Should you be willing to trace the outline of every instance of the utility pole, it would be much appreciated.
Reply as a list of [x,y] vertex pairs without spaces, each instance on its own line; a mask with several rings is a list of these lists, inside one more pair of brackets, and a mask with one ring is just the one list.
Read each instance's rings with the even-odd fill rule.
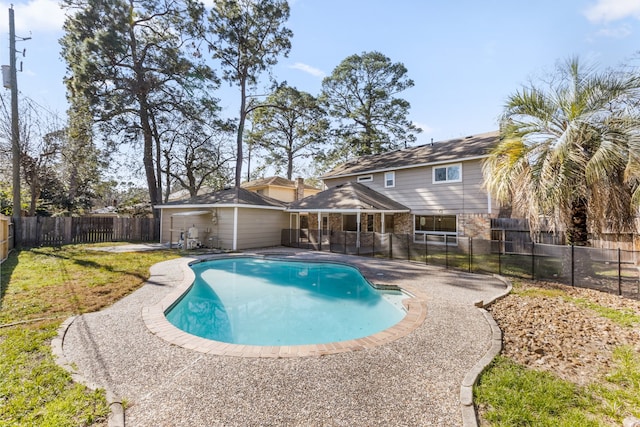
[[[13,5],[9,9],[9,30],[10,34],[9,41],[10,58],[9,75],[9,85],[11,92],[11,122],[12,144],[12,166],[13,207],[12,211],[13,223],[14,247],[20,247],[22,241],[21,230],[21,205],[20,182],[20,158],[21,154],[19,132],[18,105],[18,97],[16,57],[16,41],[14,15]],[[27,40],[31,37],[26,38],[21,38],[21,40]]]
[[18,113],[18,98],[17,81],[16,58],[16,46],[15,33],[14,12],[13,7],[9,7],[9,22],[10,40],[9,44],[10,56],[10,75],[11,107],[12,153],[13,183],[13,207],[12,211],[13,221],[14,247],[20,247],[21,243],[21,210],[20,177],[20,153],[19,136]]

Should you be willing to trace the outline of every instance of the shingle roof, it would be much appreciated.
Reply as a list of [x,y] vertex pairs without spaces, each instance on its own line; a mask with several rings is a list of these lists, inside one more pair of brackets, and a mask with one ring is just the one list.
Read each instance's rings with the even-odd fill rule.
[[336,186],[332,187],[319,193],[291,203],[289,205],[289,210],[296,211],[316,211],[320,210],[325,211],[332,210],[336,211],[357,210],[382,211],[409,211],[409,208],[370,188],[362,184],[353,182],[349,182]]
[[376,155],[363,156],[356,158],[338,166],[320,178],[328,178],[360,174],[369,172],[395,169],[437,163],[443,163],[487,156],[489,152],[499,141],[499,131],[482,134],[423,145]]
[[[297,182],[282,177],[276,176],[255,180],[245,182],[241,184],[241,188],[261,187],[268,186],[277,186],[291,188],[297,188]],[[303,184],[305,189],[317,189],[317,188],[307,184]]]
[[157,208],[172,207],[190,206],[197,205],[243,205],[254,206],[277,207],[283,207],[287,205],[284,202],[241,188],[232,187],[193,197],[189,199],[175,201],[156,206]]

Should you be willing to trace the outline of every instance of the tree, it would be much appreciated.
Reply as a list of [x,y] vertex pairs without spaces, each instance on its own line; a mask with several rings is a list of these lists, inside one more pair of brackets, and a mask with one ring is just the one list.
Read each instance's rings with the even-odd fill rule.
[[226,164],[234,157],[226,151],[228,129],[222,128],[213,129],[195,122],[189,122],[174,131],[170,144],[164,151],[165,161],[163,170],[168,178],[167,189],[170,185],[170,178],[176,181],[183,188],[188,190],[191,197],[196,196],[203,185],[208,185],[213,188],[223,188],[230,178],[230,173]]
[[195,102],[214,103],[210,98],[200,98],[194,95],[205,93],[215,85],[215,77],[209,68],[187,57],[184,27],[190,20],[186,9],[179,1],[145,0],[65,0],[64,5],[70,12],[65,23],[65,35],[61,40],[68,69],[66,80],[69,98],[81,97],[87,99],[94,117],[102,126],[102,134],[109,139],[118,134],[135,143],[142,139],[143,163],[151,205],[161,202],[162,186],[160,172],[161,153],[160,140],[154,139],[154,118],[159,109],[177,109]]
[[265,100],[266,107],[255,110],[251,118],[254,128],[250,134],[250,139],[268,152],[268,162],[277,169],[285,167],[287,179],[292,180],[295,159],[311,156],[319,146],[329,125],[326,114],[312,95],[288,86],[281,86]]
[[71,98],[71,106],[68,111],[68,126],[65,137],[65,142],[61,148],[61,160],[57,168],[60,174],[60,178],[65,184],[67,191],[66,211],[76,213],[92,207],[95,191],[94,187],[100,182],[100,175],[105,166],[102,158],[102,154],[94,144],[93,135],[93,123],[90,111],[89,104],[86,99],[80,96]]
[[630,227],[640,199],[639,184],[640,172],[637,104],[640,85],[640,79],[632,75],[613,71],[601,72],[581,66],[576,57],[558,66],[556,73],[546,86],[525,87],[509,97],[502,121],[502,140],[493,151],[483,167],[487,189],[501,201],[512,203],[513,208],[528,217],[532,231],[540,230],[542,218],[549,219],[555,229],[565,227],[568,242],[580,245],[588,245],[588,233],[599,234],[605,226],[616,232]]
[[389,58],[378,52],[365,52],[360,55],[352,55],[343,60],[322,83],[322,92],[320,98],[326,107],[329,114],[338,121],[337,135],[341,143],[332,150],[337,155],[360,156],[380,153],[408,145],[416,140],[415,134],[421,132],[408,118],[410,102],[395,96],[414,85],[413,81],[407,77],[407,70],[402,63],[392,63]]
[[[27,184],[25,197],[21,197],[23,209],[27,209],[29,216],[34,216],[42,204],[41,197],[44,191],[47,197],[52,196],[49,202],[48,210],[57,209],[60,198],[61,187],[55,167],[59,159],[64,139],[64,130],[60,125],[56,116],[43,109],[31,100],[27,98],[22,100],[19,115],[19,159],[22,181]],[[0,96],[0,133],[8,136],[11,135],[11,114],[4,98]],[[2,147],[3,152],[10,152],[9,147]],[[2,140],[11,141],[8,137]]]
[[214,59],[218,60],[222,69],[222,78],[240,89],[240,103],[236,139],[236,159],[235,184],[238,188],[241,183],[243,156],[243,135],[247,115],[253,110],[259,107],[249,93],[257,87],[259,75],[276,64],[280,55],[288,56],[292,32],[283,25],[288,20],[290,11],[286,0],[215,0],[205,23],[203,20],[205,9],[203,4],[195,2],[192,6],[192,14],[201,22],[193,28],[194,32],[207,46],[212,53]]

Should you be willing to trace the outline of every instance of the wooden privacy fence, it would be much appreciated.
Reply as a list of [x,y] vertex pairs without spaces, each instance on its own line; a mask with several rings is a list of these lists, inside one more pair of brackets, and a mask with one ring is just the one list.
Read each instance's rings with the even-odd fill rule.
[[12,242],[13,238],[11,230],[11,218],[4,215],[0,214],[0,264],[7,258],[9,252],[12,247]]
[[45,246],[58,246],[63,244],[80,243],[90,243],[128,241],[138,241],[142,242],[159,241],[159,219],[147,218],[86,217],[26,217],[21,219],[22,231],[22,246],[26,247]]

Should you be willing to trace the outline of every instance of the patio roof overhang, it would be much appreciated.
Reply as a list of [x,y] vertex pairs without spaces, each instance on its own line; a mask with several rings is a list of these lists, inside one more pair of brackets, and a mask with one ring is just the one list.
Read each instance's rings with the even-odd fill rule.
[[286,209],[288,212],[339,213],[390,213],[388,214],[410,212],[409,208],[382,194],[360,183],[348,182],[340,185],[335,186],[316,194],[291,203]]
[[287,209],[287,212],[296,213],[383,213],[387,214],[404,213],[409,213],[410,209],[399,210],[379,209],[355,208],[329,208],[325,209]]

